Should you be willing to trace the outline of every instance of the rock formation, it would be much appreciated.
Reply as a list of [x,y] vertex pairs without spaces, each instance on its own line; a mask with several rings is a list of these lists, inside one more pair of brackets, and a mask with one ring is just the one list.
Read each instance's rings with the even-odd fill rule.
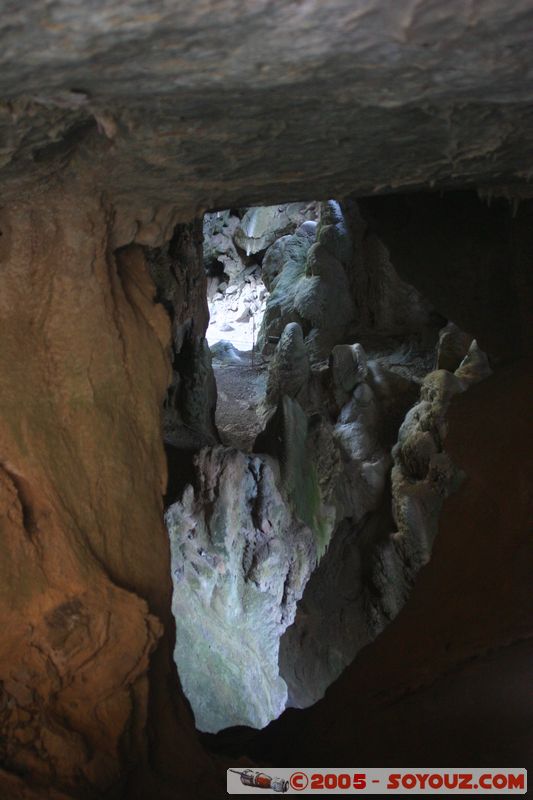
[[184,689],[191,701],[199,730],[213,732],[234,725],[247,725],[260,728],[279,716],[286,706],[287,687],[279,675],[278,658],[280,636],[294,618],[296,604],[317,561],[317,543],[311,529],[295,516],[283,490],[276,461],[263,457],[246,455],[236,450],[216,448],[202,451],[196,462],[197,493],[188,485],[181,501],[171,506],[166,516],[172,548],[173,610],[176,621],[176,661]]
[[[272,351],[273,347],[268,348],[268,339],[277,340],[277,334],[284,320],[265,331],[262,324],[273,282],[287,262],[286,244],[292,241],[314,242],[317,227],[318,203],[308,202],[214,212],[205,215],[203,226],[203,261],[208,281],[207,288],[209,315],[208,341],[212,345],[225,340],[241,351],[255,351],[257,341],[260,349]],[[282,291],[277,293],[286,307],[289,317],[300,318],[291,305],[292,293],[290,299],[283,299],[286,280]],[[299,262],[302,257],[297,246]],[[273,313],[269,307],[269,317]]]
[[431,339],[442,319],[434,314],[431,306],[414,287],[401,280],[390,261],[387,249],[362,218],[355,202],[347,202],[344,209],[337,201],[329,201],[318,205],[318,221],[305,222],[292,234],[276,240],[265,253],[262,269],[263,279],[270,292],[258,338],[258,346],[265,353],[271,353],[285,326],[295,321],[303,328],[306,347],[313,363],[325,360],[335,345],[375,332],[381,337],[387,334],[405,339],[408,334]]
[[214,421],[216,401],[216,386],[211,365],[211,354],[204,334],[208,318],[206,298],[206,280],[203,266],[201,221],[196,220],[189,225],[177,225],[167,246],[145,249],[151,275],[156,288],[155,301],[163,305],[171,319],[172,329],[171,353],[172,357],[172,379],[166,396],[164,418],[164,436],[166,445],[180,450],[198,450],[202,445],[215,443],[217,439]]
[[[405,415],[415,387],[374,362],[368,363],[362,346],[336,346],[332,356],[332,379],[344,402],[333,429],[333,439],[339,452],[334,469],[329,462],[330,492],[328,500],[336,508],[336,528],[328,551],[306,588],[295,622],[282,638],[279,670],[289,685],[289,704],[304,708],[320,699],[328,686],[354,658],[357,652],[385,628],[405,604],[420,569],[429,561],[443,501],[459,486],[461,475],[444,450],[446,415],[451,398],[491,374],[486,357],[474,343],[455,374],[442,370],[430,373],[421,384],[421,399]],[[390,434],[399,439],[392,449],[393,465],[390,491],[387,482],[390,465]],[[398,420],[406,416],[397,433],[385,421],[392,416]],[[319,442],[315,452],[324,455]],[[398,408],[391,416],[392,403]]]
[[[142,249],[136,245],[114,253],[109,246],[111,217],[100,199],[79,204],[79,185],[59,193],[52,188],[1,211],[2,323],[5,345],[2,349],[2,533],[4,545],[1,613],[4,624],[1,659],[3,770],[33,784],[51,785],[71,796],[124,789],[128,773],[143,769],[147,753],[146,725],[156,717],[175,737],[192,725],[183,699],[179,714],[168,713],[163,686],[177,678],[171,664],[170,567],[167,536],[162,518],[166,471],[159,413],[171,375],[169,359],[170,321],[163,307],[153,303],[155,291]],[[191,737],[186,758],[202,760],[200,749]],[[8,797],[23,793],[14,778],[1,793]],[[22,407],[17,399],[22,390],[25,400]],[[164,759],[164,745],[157,756]]]
[[[434,371],[423,380],[420,401],[409,410],[398,432],[398,441],[393,448],[392,497],[384,489],[389,464],[383,437],[383,410],[365,379],[368,369],[361,348],[356,351],[359,368],[358,388],[342,410],[334,430],[346,460],[334,480],[342,485],[336,489],[345,502],[337,503],[337,525],[328,551],[307,585],[294,622],[282,638],[280,652],[280,672],[288,683],[290,705],[305,707],[320,699],[329,685],[354,658],[356,654],[386,627],[407,601],[419,570],[429,561],[444,499],[456,490],[464,477],[445,451],[448,406],[452,397],[490,375],[486,358],[474,342],[455,375],[445,370]],[[396,395],[396,403],[403,401]]]
[[254,207],[247,209],[235,231],[235,242],[245,252],[247,256],[263,252],[278,239],[292,231],[307,220],[314,219],[316,212],[314,203],[292,203],[287,205],[259,207]]
[[203,261],[205,269],[209,272],[218,269],[221,280],[224,275],[228,278],[234,277],[247,267],[247,260],[238,250],[234,240],[235,233],[240,223],[240,217],[232,213],[231,208],[222,211],[206,213],[203,219]]
[[[260,349],[268,348],[271,341],[277,341],[288,322],[297,322],[306,330],[306,342],[313,360],[320,360],[326,357],[332,345],[346,336],[350,323],[354,321],[355,309],[351,298],[346,270],[351,258],[352,249],[340,207],[337,203],[331,201],[319,205],[319,223],[316,230],[305,225],[298,229],[290,241],[279,240],[278,251],[275,256],[268,258],[268,269],[272,293],[268,299],[258,342]],[[277,270],[272,263],[282,259],[283,267]]]

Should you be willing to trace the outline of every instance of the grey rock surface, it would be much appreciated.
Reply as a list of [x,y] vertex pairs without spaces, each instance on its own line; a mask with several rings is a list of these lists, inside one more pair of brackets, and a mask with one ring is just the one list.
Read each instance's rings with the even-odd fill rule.
[[306,347],[312,363],[317,364],[326,360],[338,344],[370,335],[403,337],[414,336],[418,338],[423,349],[430,349],[437,337],[437,331],[443,321],[414,287],[401,280],[391,263],[387,249],[369,229],[354,201],[339,202],[332,200],[319,203],[319,215],[316,221],[306,222],[291,235],[281,237],[267,250],[263,261],[262,272],[265,283],[272,293],[268,299],[258,339],[258,347],[266,354],[271,353],[286,324],[297,322],[303,328]]
[[236,348],[229,341],[221,340],[210,347],[211,354],[213,361],[220,363],[241,364],[243,360],[242,356]]
[[356,315],[347,274],[351,261],[352,245],[349,233],[339,204],[334,201],[319,203],[319,218],[316,228],[303,225],[293,235],[280,238],[265,255],[267,282],[271,289],[258,339],[258,345],[265,353],[273,350],[272,343],[278,339],[287,324],[297,321],[305,331],[305,339],[312,362],[317,362],[327,358],[332,346],[342,340]]
[[396,436],[400,422],[418,394],[418,387],[413,382],[393,373],[367,357],[363,347],[358,344],[336,346],[330,359],[329,376],[334,403],[331,408],[334,419],[332,424],[325,419],[314,425],[313,453],[309,458],[316,461],[322,495],[335,511],[335,529],[328,548],[306,587],[293,624],[282,637],[280,648],[280,671],[288,686],[288,705],[306,707],[316,702],[361,648],[380,631],[370,610],[376,591],[371,575],[376,552],[389,537],[394,525],[390,511],[389,473],[391,465],[391,436]]
[[[491,374],[487,359],[474,340],[467,355],[455,373],[440,369],[428,374],[422,383],[420,400],[405,413],[410,397],[405,378],[397,376],[370,360],[365,379],[357,381],[352,397],[341,410],[334,428],[334,439],[341,452],[341,464],[331,469],[330,497],[336,509],[337,525],[326,553],[307,584],[293,624],[282,637],[280,648],[280,671],[288,686],[288,705],[305,708],[320,699],[330,684],[352,660],[360,649],[373,640],[398,613],[406,601],[419,571],[430,558],[443,500],[457,488],[463,476],[445,452],[447,410],[453,397]],[[390,417],[396,418],[396,442],[390,459]],[[392,501],[384,482],[392,462]],[[342,365],[348,352],[343,345],[333,363]],[[398,411],[406,416],[399,428]],[[327,456],[327,448],[322,444],[321,452]]]
[[209,271],[214,264],[222,265],[224,272],[229,278],[233,278],[245,269],[247,265],[236,248],[234,241],[234,236],[240,222],[239,217],[232,214],[230,210],[224,210],[219,212],[213,212],[205,214],[203,220],[203,260],[205,268]]
[[287,234],[292,232],[306,221],[314,219],[316,203],[301,202],[281,205],[254,207],[247,209],[235,232],[235,241],[248,256],[264,251],[278,239]]
[[308,525],[313,532],[316,540],[318,558],[322,557],[328,546],[335,525],[335,509],[331,502],[331,493],[324,490],[325,483],[323,479],[321,460],[323,449],[318,449],[311,420],[297,401],[284,394],[275,411],[269,418],[264,429],[257,438],[253,448],[255,452],[268,454],[275,458],[279,464],[285,492],[296,515]]
[[21,7],[5,6],[0,20],[0,103],[1,178],[6,188],[65,170],[74,155],[98,174],[100,184],[141,228],[145,224],[137,212],[169,203],[191,210],[293,200],[311,195],[324,197],[421,186],[492,182],[521,184],[526,192],[530,169],[522,157],[530,148],[533,128],[530,31],[533,17],[532,1],[468,3],[459,0],[410,2],[306,0],[296,6],[263,0],[245,6],[226,0],[178,0],[170,5],[162,0],[129,0],[114,8],[102,0],[81,5],[62,0],[46,3],[30,0]]
[[265,456],[248,456],[236,450],[219,447],[202,451],[196,459],[197,490],[187,487],[181,500],[170,507],[166,515],[172,551],[173,607],[177,630],[175,656],[182,684],[194,711],[197,727],[203,731],[214,732],[232,725],[264,726],[284,710],[288,689],[279,674],[278,655],[280,636],[294,618],[297,602],[317,560],[317,544],[315,534],[295,516],[282,488],[276,462]]
[[300,282],[305,274],[307,254],[312,243],[309,237],[294,234],[280,239],[268,250],[265,259],[267,266],[265,275],[267,279],[266,284],[271,293],[267,300],[265,312],[258,338],[258,347],[265,352],[272,352],[287,324],[292,322],[305,323],[295,308],[295,295]]
[[467,353],[454,373],[466,386],[474,385],[492,374],[492,370],[487,355],[479,347],[477,340],[474,339],[471,343]]
[[326,689],[354,658],[358,651],[375,637],[368,614],[368,596],[370,589],[367,573],[368,556],[373,544],[387,529],[386,515],[377,512],[357,528],[347,519],[337,527],[328,550],[309,580],[302,598],[298,604],[295,621],[283,635],[280,645],[280,671],[288,686],[288,706],[304,708],[314,704],[323,696]]
[[299,283],[296,293],[294,303],[295,309],[303,319],[308,320],[313,328],[341,328],[354,319],[354,308],[350,297],[348,279],[341,263],[327,251],[327,249],[319,242],[312,245],[307,255],[305,275]]
[[297,400],[304,406],[309,390],[311,371],[308,353],[305,347],[302,329],[298,323],[289,323],[284,329],[269,365],[265,403],[265,407],[276,407],[284,395]]
[[272,291],[275,280],[284,268],[285,263],[291,260],[302,261],[302,252],[307,252],[308,247],[316,240],[316,223],[310,223],[309,226],[303,225],[298,228],[293,235],[285,235],[276,240],[268,249],[265,254],[262,264],[262,273],[263,279],[268,290]]
[[357,384],[361,383],[365,380],[367,373],[367,359],[366,354],[361,344],[357,343],[353,345],[338,345],[333,348],[330,358],[330,364],[332,376],[334,397],[337,404],[342,407],[350,397]]
[[[455,373],[441,369],[430,373],[422,383],[420,400],[408,413],[399,430],[398,441],[392,451],[394,463],[391,474],[394,517],[397,529],[377,558],[377,584],[382,586],[382,601],[374,606],[376,617],[382,616],[384,622],[390,619],[394,609],[401,607],[419,570],[429,560],[435,538],[438,532],[438,520],[444,499],[456,489],[464,476],[446,454],[445,441],[447,430],[447,411],[454,396],[466,390],[491,374],[486,355],[480,351],[474,339],[467,355]],[[387,579],[387,571],[397,576],[396,580]]]

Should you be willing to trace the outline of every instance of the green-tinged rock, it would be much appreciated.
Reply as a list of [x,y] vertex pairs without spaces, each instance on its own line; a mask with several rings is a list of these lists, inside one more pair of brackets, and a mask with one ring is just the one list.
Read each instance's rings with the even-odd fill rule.
[[310,439],[308,418],[298,402],[287,396],[283,396],[276,410],[269,420],[263,433],[258,436],[254,449],[259,452],[269,453],[279,460],[284,489],[295,513],[314,533],[318,558],[322,557],[326,549],[334,527],[335,513],[333,508],[326,503],[321,491],[316,459],[318,454],[313,452]]
[[339,204],[334,201],[320,204],[321,218],[318,224],[306,222],[291,236],[285,236],[274,244],[266,253],[264,270],[265,280],[272,292],[268,300],[258,340],[259,348],[265,352],[272,350],[286,325],[297,321],[303,329],[309,354],[313,363],[323,360],[328,356],[332,346],[343,341],[348,329],[357,321],[357,312],[347,274],[351,257],[351,240]]
[[267,456],[251,456],[235,450],[216,447],[203,450],[196,459],[197,490],[187,487],[181,500],[170,507],[166,516],[172,551],[173,611],[176,622],[175,658],[184,690],[192,706],[198,729],[212,733],[229,726],[244,725],[261,729],[284,710],[287,697],[286,684],[279,676],[278,657],[280,636],[294,618],[297,602],[317,560],[316,534],[296,516],[280,487],[280,477],[275,462]]

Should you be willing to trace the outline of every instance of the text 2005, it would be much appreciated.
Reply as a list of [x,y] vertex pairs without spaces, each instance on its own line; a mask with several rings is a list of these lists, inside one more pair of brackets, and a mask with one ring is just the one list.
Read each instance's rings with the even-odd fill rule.
[[366,774],[353,774],[343,773],[339,774],[329,773],[316,773],[311,776],[311,788],[326,790],[355,788],[356,789],[366,789]]

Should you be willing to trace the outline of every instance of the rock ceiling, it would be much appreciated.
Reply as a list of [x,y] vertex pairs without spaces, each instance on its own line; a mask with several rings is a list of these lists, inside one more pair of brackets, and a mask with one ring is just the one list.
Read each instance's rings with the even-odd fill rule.
[[529,193],[533,131],[533,51],[530,40],[533,18],[533,2],[490,0],[296,0],[284,3],[262,0],[242,4],[236,0],[133,0],[111,5],[103,0],[82,4],[59,0],[29,0],[22,5],[3,3],[0,25],[0,167],[4,199],[60,174],[90,175],[95,186],[119,204],[134,197],[141,207],[170,204],[186,212],[230,205],[435,186],[486,185],[517,194]]

